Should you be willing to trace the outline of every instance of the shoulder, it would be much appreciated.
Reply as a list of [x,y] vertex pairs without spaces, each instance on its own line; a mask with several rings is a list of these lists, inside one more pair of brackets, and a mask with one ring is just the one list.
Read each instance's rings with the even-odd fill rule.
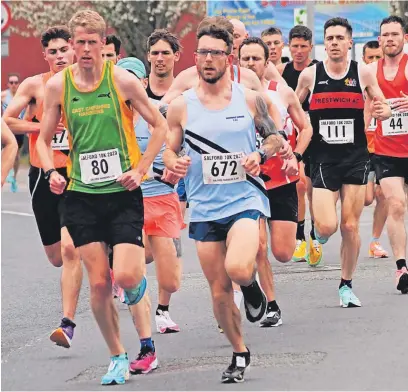
[[58,92],[62,92],[64,84],[64,76],[65,70],[64,70],[52,76],[47,82],[45,88],[50,92],[56,93]]
[[35,96],[38,89],[43,88],[44,84],[43,83],[43,78],[42,74],[39,74],[34,76],[26,78],[21,84],[19,88],[20,90],[32,92],[30,93],[34,96]]
[[198,76],[197,67],[193,66],[182,71],[178,74],[175,80],[180,85],[182,84],[184,89],[186,90],[195,86],[197,81],[198,81]]
[[183,95],[178,96],[178,97],[171,101],[168,108],[168,113],[171,115],[176,115],[181,113],[185,110],[186,106],[186,103]]
[[112,65],[112,73],[115,83],[121,86],[121,87],[125,87],[129,84],[128,83],[132,84],[136,81],[136,77],[125,69],[115,65]]
[[278,72],[282,75],[286,67],[286,65],[289,63],[281,63],[283,64],[279,64],[276,68]]

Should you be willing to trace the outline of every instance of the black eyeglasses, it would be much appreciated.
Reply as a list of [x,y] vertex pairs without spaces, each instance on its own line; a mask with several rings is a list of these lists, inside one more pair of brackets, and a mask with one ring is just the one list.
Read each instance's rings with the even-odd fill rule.
[[17,85],[21,82],[17,81],[9,81],[8,83],[12,85]]
[[196,54],[201,57],[207,57],[209,53],[213,58],[219,58],[223,56],[224,55],[228,55],[231,53],[222,50],[218,50],[202,49],[197,49]]

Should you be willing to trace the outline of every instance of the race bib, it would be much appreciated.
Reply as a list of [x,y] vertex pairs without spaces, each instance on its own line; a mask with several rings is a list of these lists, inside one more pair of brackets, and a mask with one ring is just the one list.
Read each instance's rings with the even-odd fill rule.
[[382,132],[383,136],[387,136],[406,135],[408,134],[408,112],[401,112],[393,111],[392,116],[388,119],[382,122]]
[[372,118],[370,123],[367,129],[367,132],[375,132],[377,127],[377,120],[376,118]]
[[107,150],[103,151],[80,154],[79,158],[81,174],[81,181],[85,184],[90,184],[103,182],[117,179],[122,174],[122,170],[120,162],[119,152],[117,148],[115,149]]
[[335,119],[331,120],[319,120],[319,132],[322,136],[324,141],[329,144],[347,144],[354,143],[354,119]]
[[63,132],[54,134],[54,136],[51,143],[51,146],[53,150],[67,150],[69,149],[68,136],[68,131],[64,128]]
[[226,184],[246,181],[246,174],[244,169],[240,162],[244,155],[243,151],[239,153],[230,153],[208,154],[202,155],[203,180],[205,184]]

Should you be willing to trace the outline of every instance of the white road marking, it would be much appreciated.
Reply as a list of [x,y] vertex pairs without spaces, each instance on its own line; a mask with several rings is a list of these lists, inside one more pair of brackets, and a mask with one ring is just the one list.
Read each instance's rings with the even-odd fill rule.
[[5,210],[2,210],[1,213],[15,215],[23,216],[34,217],[34,214],[21,212]]

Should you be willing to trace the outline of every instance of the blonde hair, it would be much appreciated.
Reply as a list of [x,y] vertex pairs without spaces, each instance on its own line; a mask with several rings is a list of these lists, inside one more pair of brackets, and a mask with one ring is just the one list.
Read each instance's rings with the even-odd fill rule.
[[90,10],[82,10],[75,13],[71,19],[68,24],[69,29],[72,37],[74,36],[75,30],[78,27],[83,27],[87,32],[92,33],[98,33],[102,38],[105,37],[106,31],[106,24],[103,18],[97,12]]

